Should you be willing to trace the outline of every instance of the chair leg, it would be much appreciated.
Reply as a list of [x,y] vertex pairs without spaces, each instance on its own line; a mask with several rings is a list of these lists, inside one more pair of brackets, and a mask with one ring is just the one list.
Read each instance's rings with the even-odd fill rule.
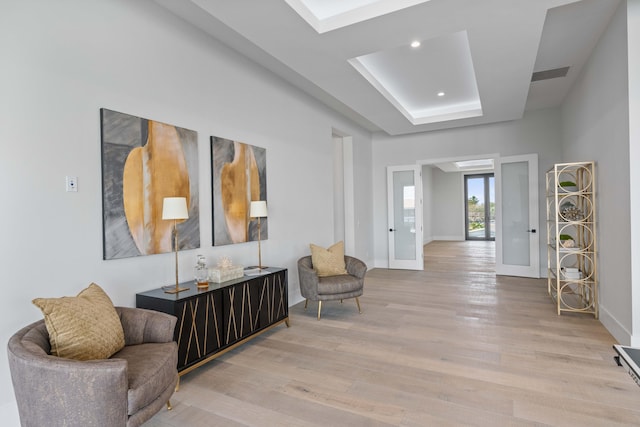
[[360,315],[362,313],[358,297],[355,297],[355,298]]
[[318,310],[317,319],[319,322],[321,315],[321,313],[322,301],[318,301]]
[[305,302],[304,308],[306,311],[308,303],[308,299],[306,299]]
[[170,400],[168,400],[166,404],[167,405],[167,409],[168,411],[172,410],[172,406],[170,402]]

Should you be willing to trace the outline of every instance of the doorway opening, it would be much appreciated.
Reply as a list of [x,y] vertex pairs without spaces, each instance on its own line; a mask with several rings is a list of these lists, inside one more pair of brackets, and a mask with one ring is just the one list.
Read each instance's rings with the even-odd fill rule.
[[465,212],[465,240],[474,240],[495,241],[495,179],[493,173],[484,173],[481,174],[464,175]]

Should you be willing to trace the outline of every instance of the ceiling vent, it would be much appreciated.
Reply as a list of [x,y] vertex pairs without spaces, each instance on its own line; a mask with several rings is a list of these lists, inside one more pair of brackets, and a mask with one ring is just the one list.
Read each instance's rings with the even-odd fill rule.
[[551,79],[561,77],[565,77],[570,67],[570,66],[553,69],[548,70],[533,72],[531,82]]

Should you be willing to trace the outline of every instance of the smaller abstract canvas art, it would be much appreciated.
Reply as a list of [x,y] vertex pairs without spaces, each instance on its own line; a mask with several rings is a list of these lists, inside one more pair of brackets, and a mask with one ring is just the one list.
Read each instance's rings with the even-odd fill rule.
[[[250,201],[267,200],[266,169],[266,149],[236,141],[211,136],[212,197],[213,225],[213,246],[224,245],[258,240],[257,219],[249,218]],[[268,237],[268,218],[261,218],[261,225],[260,238],[265,241]]]

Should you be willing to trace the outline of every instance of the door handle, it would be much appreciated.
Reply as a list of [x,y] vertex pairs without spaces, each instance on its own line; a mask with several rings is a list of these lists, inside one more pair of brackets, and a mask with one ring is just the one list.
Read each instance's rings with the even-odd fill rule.
[[529,229],[531,230],[527,230],[527,232],[534,233],[536,233],[536,229]]
[[396,229],[390,228],[389,231],[391,232],[396,231]]

